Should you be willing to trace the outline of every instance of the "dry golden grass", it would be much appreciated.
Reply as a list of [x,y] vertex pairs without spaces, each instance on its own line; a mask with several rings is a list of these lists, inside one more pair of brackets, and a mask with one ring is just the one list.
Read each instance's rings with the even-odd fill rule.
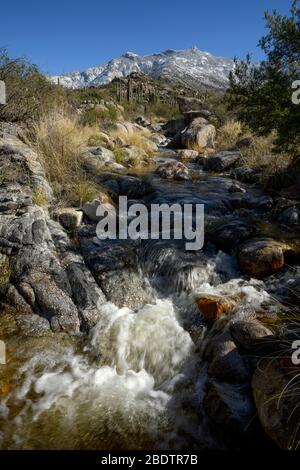
[[229,120],[218,130],[217,143],[217,150],[219,151],[223,150],[227,150],[235,146],[237,140],[241,137],[242,131],[242,125],[239,121]]
[[146,152],[149,157],[154,154],[153,145],[149,138],[150,137],[150,133],[147,129],[143,130],[136,129],[129,132],[121,130],[113,130],[110,134],[112,138],[117,139],[125,145],[138,147]]
[[54,111],[41,119],[37,125],[35,131],[37,148],[39,156],[42,161],[48,178],[50,182],[59,183],[64,184],[69,175],[76,173],[79,169],[82,161],[82,156],[89,139],[95,132],[92,128],[80,126],[76,117],[73,117],[64,112]]
[[[57,110],[43,117],[38,123],[35,128],[35,143],[39,158],[45,170],[46,176],[54,191],[57,205],[80,205],[94,198],[98,193],[98,186],[91,176],[87,174],[83,166],[85,150],[88,145],[99,137],[98,143],[101,139],[101,131],[95,127],[81,125],[77,117],[63,110]],[[36,195],[36,203],[41,206],[41,199],[40,195]]]

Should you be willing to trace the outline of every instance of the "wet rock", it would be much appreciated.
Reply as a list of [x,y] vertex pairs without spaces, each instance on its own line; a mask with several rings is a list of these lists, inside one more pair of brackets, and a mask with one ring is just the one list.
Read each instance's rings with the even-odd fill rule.
[[273,336],[273,333],[266,327],[259,322],[254,320],[238,320],[231,323],[229,330],[236,345],[244,351],[253,352],[256,344],[258,344],[257,340],[261,340],[265,338]]
[[100,307],[106,302],[106,298],[103,292],[97,285],[91,274],[81,259],[78,257],[70,262],[67,267],[67,272],[68,278],[72,291],[72,296],[80,312],[81,324],[81,328],[87,332],[96,325],[100,318]]
[[300,418],[299,395],[297,391],[299,387],[299,367],[292,364],[291,357],[293,352],[291,349],[290,354],[287,350],[285,356],[275,357],[261,361],[253,376],[252,383],[253,393],[259,419],[267,435],[282,449],[296,449],[300,438],[299,425]]
[[187,167],[183,164],[180,162],[173,161],[166,163],[162,164],[157,167],[156,172],[160,177],[166,179],[185,180],[189,180],[190,178],[189,171]]
[[196,298],[196,302],[199,309],[205,320],[209,323],[213,323],[224,315],[230,313],[234,307],[234,302],[230,299],[215,295],[204,294]]
[[182,145],[186,148],[191,148],[196,147],[200,149],[214,148],[215,144],[216,128],[212,125],[207,123],[205,119],[200,117],[194,120],[182,134],[181,139]]
[[88,332],[99,320],[100,311],[99,309],[106,301],[105,296],[97,284],[91,273],[85,264],[80,252],[74,246],[70,241],[66,234],[56,222],[50,220],[48,223],[56,249],[59,254],[61,261],[65,268],[67,279],[69,296],[71,296],[78,310],[81,330]]
[[278,242],[271,239],[253,239],[244,243],[238,250],[238,258],[240,267],[242,271],[251,276],[262,277],[269,275],[277,271],[283,267],[285,262],[284,257],[285,253],[289,252],[290,248],[287,244]]
[[244,359],[237,348],[231,336],[228,332],[223,332],[220,326],[220,332],[214,331],[214,328],[211,329],[203,344],[202,356],[205,360],[207,364],[209,377],[211,377],[221,382],[225,382],[233,384],[242,384],[249,383],[250,379],[250,371],[248,362],[246,358]]
[[23,335],[33,337],[37,337],[50,336],[51,332],[50,324],[48,320],[36,314],[29,315],[16,315],[16,323]]
[[273,203],[273,199],[269,196],[251,194],[245,193],[244,194],[238,193],[230,195],[232,196],[228,199],[231,205],[234,209],[239,209],[243,208],[248,209],[254,209],[262,211],[271,210]]
[[260,178],[260,171],[249,168],[243,167],[237,167],[239,168],[235,168],[231,171],[231,175],[233,178],[245,183],[250,184],[258,183]]
[[209,376],[215,379],[219,382],[224,382],[232,384],[244,384],[250,380],[250,372],[246,361],[239,352],[235,345],[232,341],[228,341],[223,343],[222,352],[216,355],[208,367],[208,372]]
[[286,209],[279,215],[278,220],[279,223],[282,224],[289,226],[295,226],[299,225],[300,221],[300,219],[299,210],[295,207],[290,207]]
[[54,216],[67,231],[73,231],[77,229],[81,224],[83,216],[83,212],[74,208],[61,208],[63,209],[59,209],[54,212]]
[[245,440],[249,446],[250,442],[250,436],[253,431],[253,417],[255,414],[255,409],[250,389],[247,385],[220,383],[214,380],[210,380],[206,385],[203,403],[204,409],[212,422],[220,437],[227,441],[235,437],[235,444],[238,448],[241,441]]
[[232,193],[245,193],[246,191],[245,189],[238,184],[236,183],[235,183],[229,188],[229,192]]
[[127,195],[129,198],[136,199],[142,198],[153,190],[150,184],[142,179],[134,177],[129,177],[129,176],[118,180],[119,181],[120,195]]
[[136,309],[150,302],[152,298],[150,294],[144,278],[138,269],[138,260],[137,249],[139,246],[139,241],[124,240],[99,240],[95,235],[95,230],[91,227],[82,227],[79,235],[81,248],[85,260],[98,284],[108,299],[120,307],[126,307]]
[[229,169],[236,165],[240,160],[242,156],[239,151],[224,151],[210,157],[206,160],[204,168],[206,171],[210,171],[221,172]]
[[243,221],[239,219],[235,219],[228,222],[225,220],[214,225],[206,232],[206,237],[211,241],[219,248],[225,251],[229,251],[241,243],[250,238],[255,234],[256,230],[253,224]]
[[154,123],[149,126],[149,130],[155,133],[155,132],[157,133],[161,133],[163,130],[164,123]]
[[134,269],[127,268],[120,271],[111,271],[107,273],[99,273],[96,277],[103,291],[108,299],[120,308],[125,307],[125,306],[134,310],[138,309],[150,302],[151,304],[152,298],[148,290],[149,288],[146,283],[141,274]]

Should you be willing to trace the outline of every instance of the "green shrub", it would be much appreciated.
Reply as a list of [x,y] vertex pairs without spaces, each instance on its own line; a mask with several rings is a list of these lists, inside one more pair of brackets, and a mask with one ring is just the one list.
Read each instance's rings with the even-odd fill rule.
[[43,114],[48,112],[56,106],[66,103],[66,96],[64,91],[60,87],[49,82],[46,77],[41,74],[37,67],[26,60],[21,58],[14,59],[10,59],[6,51],[2,49],[0,52],[0,80],[4,81],[6,85],[6,96],[7,104],[0,107],[0,120],[14,122],[25,122],[29,123],[37,119]]

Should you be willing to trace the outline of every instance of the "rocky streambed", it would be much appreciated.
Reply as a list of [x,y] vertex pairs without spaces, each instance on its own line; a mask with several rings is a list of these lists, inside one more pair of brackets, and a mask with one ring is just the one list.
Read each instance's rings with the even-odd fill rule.
[[[186,251],[184,240],[99,240],[96,234],[95,208],[101,201],[87,205],[82,212],[74,210],[62,211],[55,221],[47,210],[35,204],[35,193],[41,190],[51,202],[52,192],[36,157],[17,127],[6,125],[0,132],[0,251],[1,271],[0,294],[0,339],[5,340],[7,363],[0,366],[0,448],[7,449],[183,449],[295,448],[298,444],[297,367],[291,360],[293,340],[298,339],[299,237],[299,226],[294,222],[298,208],[290,201],[265,195],[258,185],[238,181],[237,158],[231,152],[216,156],[209,164],[191,154],[162,149],[158,153],[151,168],[140,173],[99,172],[99,180],[106,191],[105,202],[114,206],[119,195],[127,195],[129,205],[138,201],[148,205],[156,203],[205,204],[205,245],[201,251]],[[70,224],[77,229],[70,234]]]

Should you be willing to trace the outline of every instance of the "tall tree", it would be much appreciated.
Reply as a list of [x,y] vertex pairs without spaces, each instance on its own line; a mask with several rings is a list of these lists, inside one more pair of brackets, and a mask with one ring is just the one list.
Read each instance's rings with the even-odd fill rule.
[[266,57],[260,64],[252,64],[249,54],[244,62],[235,60],[235,69],[230,76],[230,86],[227,96],[230,109],[235,109],[240,120],[246,123],[256,134],[264,136],[273,131],[277,132],[276,149],[288,151],[296,155],[300,150],[300,104],[293,103],[292,96],[295,91],[293,87],[294,82],[300,79],[300,11],[298,0],[293,0],[289,17],[278,14],[275,10],[271,13],[265,11],[267,34],[258,42]]

